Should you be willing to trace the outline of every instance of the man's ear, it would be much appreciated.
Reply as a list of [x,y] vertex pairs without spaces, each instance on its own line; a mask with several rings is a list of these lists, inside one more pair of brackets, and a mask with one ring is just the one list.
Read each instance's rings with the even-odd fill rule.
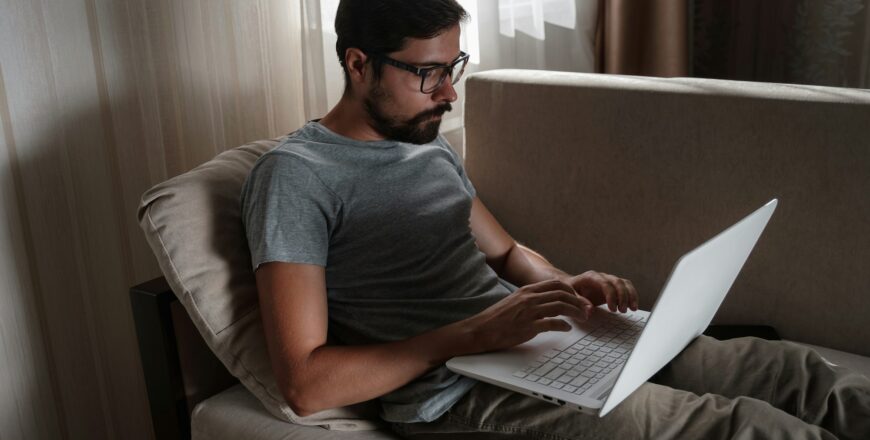
[[359,49],[351,47],[351,48],[346,49],[345,58],[345,63],[351,82],[361,85],[365,84],[367,72],[367,55]]

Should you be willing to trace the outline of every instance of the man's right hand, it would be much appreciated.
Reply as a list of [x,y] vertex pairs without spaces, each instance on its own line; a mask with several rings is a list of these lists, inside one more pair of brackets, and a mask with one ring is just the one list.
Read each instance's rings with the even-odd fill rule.
[[471,351],[477,353],[506,349],[527,341],[543,331],[568,331],[573,327],[567,321],[554,317],[561,315],[569,316],[581,321],[587,320],[591,313],[593,306],[590,301],[576,293],[571,286],[559,280],[555,279],[524,286],[515,292],[481,312],[469,318],[466,322],[470,327],[473,341]]

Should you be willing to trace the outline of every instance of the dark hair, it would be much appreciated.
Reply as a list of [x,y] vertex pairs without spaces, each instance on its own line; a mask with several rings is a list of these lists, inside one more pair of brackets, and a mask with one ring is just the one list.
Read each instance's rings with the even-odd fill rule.
[[[467,18],[469,14],[454,0],[341,0],[336,14],[335,29],[337,36],[336,51],[345,76],[345,93],[349,90],[350,80],[348,69],[345,63],[345,55],[348,48],[354,47],[369,53],[387,54],[403,49],[408,38],[423,39],[433,38]],[[372,61],[374,78],[379,81],[384,65],[377,59],[368,58]]]

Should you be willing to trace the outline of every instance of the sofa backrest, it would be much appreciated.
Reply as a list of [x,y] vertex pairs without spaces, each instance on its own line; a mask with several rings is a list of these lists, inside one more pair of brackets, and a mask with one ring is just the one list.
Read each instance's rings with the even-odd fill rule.
[[780,205],[715,319],[715,323],[772,325],[786,338],[870,356],[870,271],[866,270],[870,259],[870,91],[850,89],[698,79],[672,79],[534,71],[506,70],[477,73],[466,80],[465,165],[481,199],[516,239],[541,252],[560,268],[578,273],[590,268],[630,278],[642,294],[641,308],[650,309],[677,258],[776,196]]

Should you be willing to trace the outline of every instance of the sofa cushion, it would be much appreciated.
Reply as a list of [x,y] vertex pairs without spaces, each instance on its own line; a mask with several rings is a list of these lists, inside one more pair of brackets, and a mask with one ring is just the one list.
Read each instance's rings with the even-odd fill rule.
[[817,352],[830,363],[840,366],[845,367],[858,372],[870,378],[870,357],[863,356],[838,350],[810,344],[795,342],[796,343],[811,348]]
[[270,413],[283,420],[304,425],[320,425],[329,429],[344,430],[374,429],[381,424],[378,416],[379,406],[375,400],[302,417],[297,416],[285,402],[272,373],[259,310],[256,286],[241,217],[239,198],[243,182],[257,159],[265,152],[277,145],[277,139],[256,142],[223,152],[207,163],[155,186],[143,195],[138,212],[140,224],[168,283],[179,299],[208,346],[223,364],[263,405]]
[[[269,416],[250,393],[240,386],[235,386],[208,399],[195,407],[192,416],[192,440],[205,439],[217,440],[224,439],[238,439],[242,438],[259,440],[298,439],[326,440],[339,438],[339,434],[315,427],[293,425]],[[870,377],[870,358],[833,349],[807,344],[797,343],[815,350],[831,363],[852,369]],[[399,438],[390,431],[384,429],[359,433],[353,436],[354,440],[369,439],[392,439]]]
[[400,438],[386,427],[376,430],[359,431],[352,434],[344,432],[336,432],[313,426],[302,426],[277,419],[266,412],[253,395],[242,386],[236,385],[204,401],[195,407],[191,417],[192,440],[236,440],[240,439],[257,440],[289,440],[293,439],[316,440],[332,440],[352,438],[354,440],[394,440]]

